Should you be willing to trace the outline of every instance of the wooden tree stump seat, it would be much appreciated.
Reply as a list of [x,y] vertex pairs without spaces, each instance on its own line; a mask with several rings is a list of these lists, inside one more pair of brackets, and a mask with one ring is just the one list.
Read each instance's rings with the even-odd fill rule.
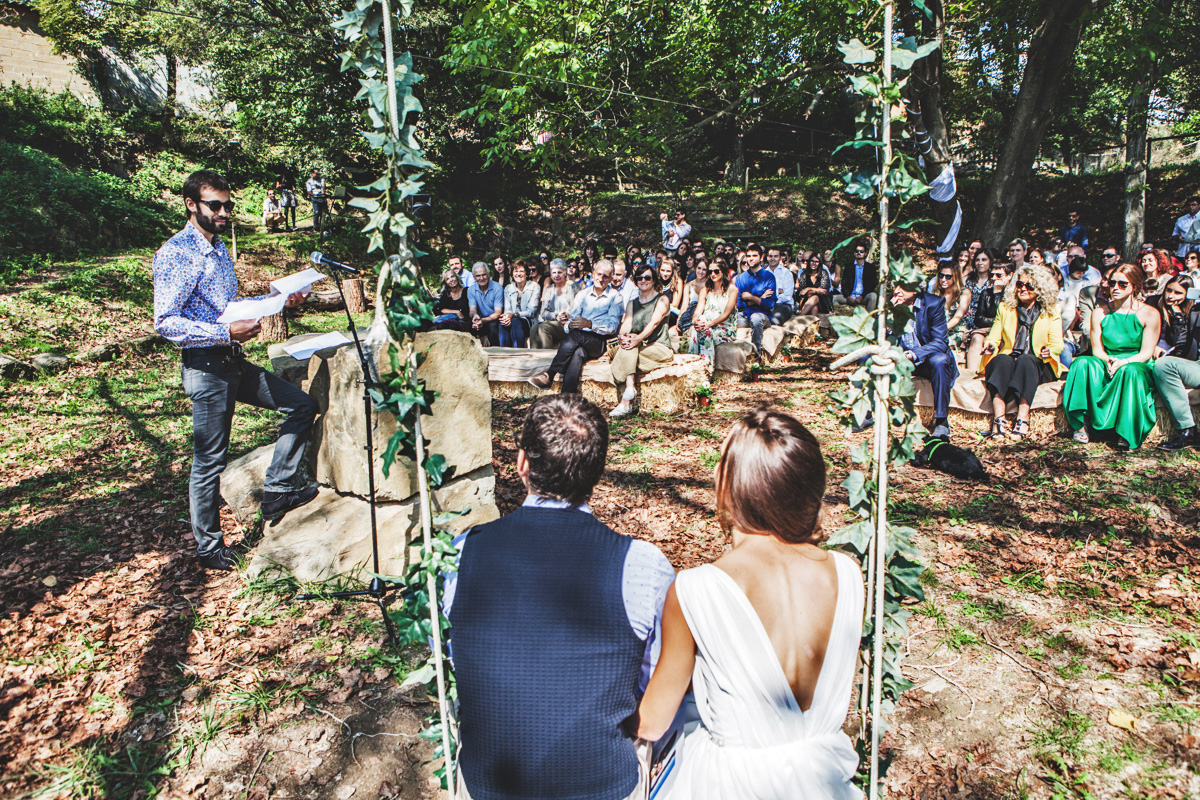
[[[987,431],[991,420],[991,411],[983,378],[965,375],[961,373],[951,392],[949,420],[952,430],[967,431]],[[1030,408],[1030,434],[1039,437],[1066,433],[1070,430],[1061,400],[1064,381],[1040,385]],[[925,378],[915,378],[914,383],[917,391],[916,404],[923,423],[928,427],[933,423],[933,395],[931,383]],[[1177,428],[1164,402],[1156,395],[1157,424],[1147,436],[1147,441],[1168,438],[1176,432]],[[1200,419],[1200,388],[1189,391],[1189,399],[1195,415]],[[1017,409],[1016,402],[1009,402],[1007,409],[1011,420]]]
[[[673,413],[692,407],[695,402],[695,389],[709,384],[703,361],[698,355],[676,354],[670,362],[640,377],[638,406],[644,410]],[[489,382],[493,399],[508,399],[540,396],[542,392],[528,383],[528,379],[545,371],[549,366],[556,352],[552,350],[484,347],[489,359]],[[607,408],[618,404],[619,394],[612,374],[609,353],[585,364],[580,389],[581,394],[596,405]],[[561,386],[560,375],[551,391],[558,391]]]

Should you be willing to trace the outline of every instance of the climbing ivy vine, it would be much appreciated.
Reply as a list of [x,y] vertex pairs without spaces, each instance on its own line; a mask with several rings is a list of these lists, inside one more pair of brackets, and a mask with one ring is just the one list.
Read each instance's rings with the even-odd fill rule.
[[[440,713],[428,719],[423,736],[436,742],[433,760],[444,759],[437,773],[445,789],[453,786],[453,723],[448,712],[455,697],[454,677],[440,647],[450,626],[439,604],[445,577],[456,569],[456,550],[444,526],[454,514],[445,514],[430,520],[429,491],[442,485],[453,474],[442,454],[428,454],[428,443],[421,432],[421,416],[430,414],[437,395],[427,388],[416,372],[424,354],[414,351],[414,333],[432,324],[434,300],[422,283],[414,259],[423,255],[409,244],[407,233],[413,222],[405,213],[405,200],[422,189],[423,170],[432,166],[426,159],[409,117],[424,110],[411,89],[422,78],[413,68],[411,53],[393,54],[391,44],[395,10],[389,0],[358,0],[333,25],[347,44],[341,55],[341,70],[358,72],[360,88],[355,100],[366,101],[364,138],[384,157],[385,169],[377,181],[358,187],[360,194],[348,203],[367,213],[368,253],[378,253],[377,319],[384,320],[387,337],[368,335],[368,343],[387,343],[387,369],[381,372],[371,393],[376,408],[394,414],[397,427],[382,455],[384,475],[388,475],[397,458],[408,458],[420,473],[422,526],[427,535],[421,558],[403,578],[388,579],[403,586],[400,604],[388,612],[398,631],[401,646],[421,647],[434,642],[428,661],[409,675],[406,685],[421,684],[438,697]],[[412,14],[411,0],[397,0],[398,12],[404,18]]]
[[[850,451],[854,468],[844,483],[855,520],[830,538],[830,545],[847,547],[859,555],[868,584],[868,609],[862,642],[864,668],[859,688],[863,702],[858,751],[871,759],[870,792],[874,797],[880,775],[877,746],[900,694],[912,685],[900,671],[909,614],[905,602],[924,599],[920,579],[925,569],[913,541],[915,530],[888,522],[886,494],[887,468],[907,464],[927,434],[916,410],[912,363],[886,337],[887,329],[902,330],[913,317],[910,307],[889,302],[894,286],[915,289],[925,280],[922,271],[906,251],[894,257],[887,248],[888,238],[922,220],[901,221],[906,204],[929,191],[915,157],[892,151],[891,117],[903,107],[904,71],[938,47],[938,41],[921,44],[911,37],[894,43],[891,37],[891,1],[878,2],[884,13],[884,35],[871,47],[856,39],[838,44],[846,62],[854,71],[849,81],[862,102],[854,138],[838,148],[868,149],[876,155],[876,167],[844,174],[847,193],[879,204],[880,282],[876,312],[858,305],[850,316],[830,317],[838,337],[833,352],[850,355],[834,365],[855,363],[847,389],[831,394],[846,427],[862,423],[873,411],[876,421],[875,435]],[[881,536],[885,544],[882,560],[875,553]],[[874,720],[868,741],[868,717]],[[874,48],[886,50],[882,61]],[[900,71],[900,78],[893,76],[892,67]]]

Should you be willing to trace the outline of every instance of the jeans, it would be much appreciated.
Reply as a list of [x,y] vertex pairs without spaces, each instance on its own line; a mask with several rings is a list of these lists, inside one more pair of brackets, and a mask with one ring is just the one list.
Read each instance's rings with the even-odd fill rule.
[[1200,386],[1200,362],[1172,356],[1166,356],[1153,362],[1153,371],[1157,388],[1166,403],[1177,426],[1182,430],[1195,426],[1195,421],[1188,398],[1188,389]]
[[777,325],[781,325],[791,319],[795,313],[792,305],[784,303],[777,302],[774,307],[773,312],[771,316],[773,324]]
[[193,404],[194,455],[189,484],[191,521],[199,555],[208,555],[220,548],[223,541],[219,517],[220,497],[220,475],[225,467],[235,403],[240,402],[283,412],[288,416],[281,426],[272,461],[265,475],[264,491],[284,492],[299,488],[296,484],[318,406],[306,393],[271,372],[236,355],[185,352],[182,376],[183,389]]
[[584,329],[574,329],[569,332],[566,338],[560,345],[548,371],[551,381],[557,375],[562,375],[561,393],[578,393],[584,364],[588,361],[598,358],[605,352],[606,337]]
[[1059,360],[1064,368],[1068,368],[1076,355],[1077,347],[1072,341],[1064,341],[1064,346],[1062,352],[1060,353]]
[[757,311],[749,313],[743,312],[738,314],[737,328],[752,328],[751,340],[757,353],[761,354],[762,349],[763,329],[771,326],[771,317],[765,312]]
[[502,347],[523,347],[527,345],[530,324],[529,320],[515,315],[511,320],[509,326],[497,324],[497,331],[499,340],[498,345]]
[[312,199],[313,213],[313,230],[322,230],[328,213],[327,208],[327,200],[323,198],[319,199]]

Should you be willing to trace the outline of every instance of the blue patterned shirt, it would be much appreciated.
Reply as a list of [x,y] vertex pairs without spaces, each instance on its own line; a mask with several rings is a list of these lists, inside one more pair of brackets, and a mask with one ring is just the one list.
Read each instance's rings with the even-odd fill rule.
[[153,261],[154,285],[154,328],[161,336],[185,348],[230,344],[229,325],[216,321],[228,304],[237,298],[237,280],[232,259],[222,241],[216,236],[211,243],[189,222],[182,230],[166,242],[157,252]]

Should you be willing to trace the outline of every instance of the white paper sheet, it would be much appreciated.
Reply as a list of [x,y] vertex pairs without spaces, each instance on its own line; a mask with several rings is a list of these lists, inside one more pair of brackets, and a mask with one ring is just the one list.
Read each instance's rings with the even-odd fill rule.
[[316,282],[324,278],[323,274],[314,269],[310,268],[300,272],[270,282],[271,294],[261,299],[236,300],[229,303],[216,322],[227,324],[235,321],[256,320],[279,313],[284,307],[289,296],[294,293],[306,291]]
[[284,351],[290,356],[298,360],[303,360],[308,358],[318,351],[330,348],[343,346],[352,342],[343,333],[334,331],[284,347]]

